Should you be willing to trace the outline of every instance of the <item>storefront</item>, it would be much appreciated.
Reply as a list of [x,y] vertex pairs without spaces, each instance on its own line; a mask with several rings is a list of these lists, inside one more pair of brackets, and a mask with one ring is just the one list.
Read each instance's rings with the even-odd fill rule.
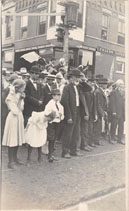
[[96,59],[95,70],[96,74],[102,74],[106,77],[111,79],[116,80],[120,78],[122,78],[124,81],[125,67],[125,54],[121,52],[116,51],[98,46],[97,48],[96,55]]

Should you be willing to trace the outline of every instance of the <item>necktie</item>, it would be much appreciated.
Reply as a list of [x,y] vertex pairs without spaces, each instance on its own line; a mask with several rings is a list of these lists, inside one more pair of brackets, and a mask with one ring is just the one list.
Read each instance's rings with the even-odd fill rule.
[[59,108],[56,102],[55,104],[57,109],[59,112]]

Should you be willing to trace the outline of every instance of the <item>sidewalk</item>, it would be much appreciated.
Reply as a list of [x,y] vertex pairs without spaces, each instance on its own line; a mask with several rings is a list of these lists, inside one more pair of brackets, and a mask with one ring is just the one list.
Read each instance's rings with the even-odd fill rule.
[[71,207],[70,207],[65,210],[77,210],[82,211],[80,210],[91,211],[126,211],[125,204],[125,188],[122,188],[102,196],[85,202],[79,203],[78,205]]

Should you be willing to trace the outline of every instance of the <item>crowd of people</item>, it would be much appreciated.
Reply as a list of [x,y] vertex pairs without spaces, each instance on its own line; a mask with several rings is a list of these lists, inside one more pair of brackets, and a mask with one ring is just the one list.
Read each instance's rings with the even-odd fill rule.
[[18,158],[18,147],[24,145],[27,149],[28,153],[26,161],[26,165],[28,166],[32,165],[31,159],[33,148],[37,148],[38,158],[38,162],[42,164],[42,153],[46,153],[48,157],[50,163],[59,159],[53,155],[56,148],[55,143],[62,143],[62,150],[60,153],[62,158],[69,159],[74,156],[83,156],[82,151],[91,151],[96,147],[104,144],[104,138],[112,144],[118,143],[125,144],[123,137],[124,135],[125,107],[125,86],[123,80],[120,79],[114,82],[102,77],[88,78],[83,70],[82,66],[75,68],[68,68],[68,72],[62,64],[60,64],[53,68],[53,63],[48,65],[46,64],[42,70],[39,65],[33,65],[29,71],[24,67],[17,71],[10,73],[3,68],[2,73],[2,144],[8,147],[8,168],[15,169],[16,165],[21,165],[22,163]]

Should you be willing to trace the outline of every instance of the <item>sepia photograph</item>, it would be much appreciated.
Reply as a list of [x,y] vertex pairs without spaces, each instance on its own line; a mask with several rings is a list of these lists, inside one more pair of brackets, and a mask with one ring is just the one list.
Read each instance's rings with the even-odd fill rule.
[[128,60],[129,50],[128,34],[129,24],[129,7],[128,0],[1,0],[0,4],[1,12],[1,187],[0,210],[73,210],[96,211],[129,211],[129,140],[128,120],[129,96],[128,92],[129,86]]

